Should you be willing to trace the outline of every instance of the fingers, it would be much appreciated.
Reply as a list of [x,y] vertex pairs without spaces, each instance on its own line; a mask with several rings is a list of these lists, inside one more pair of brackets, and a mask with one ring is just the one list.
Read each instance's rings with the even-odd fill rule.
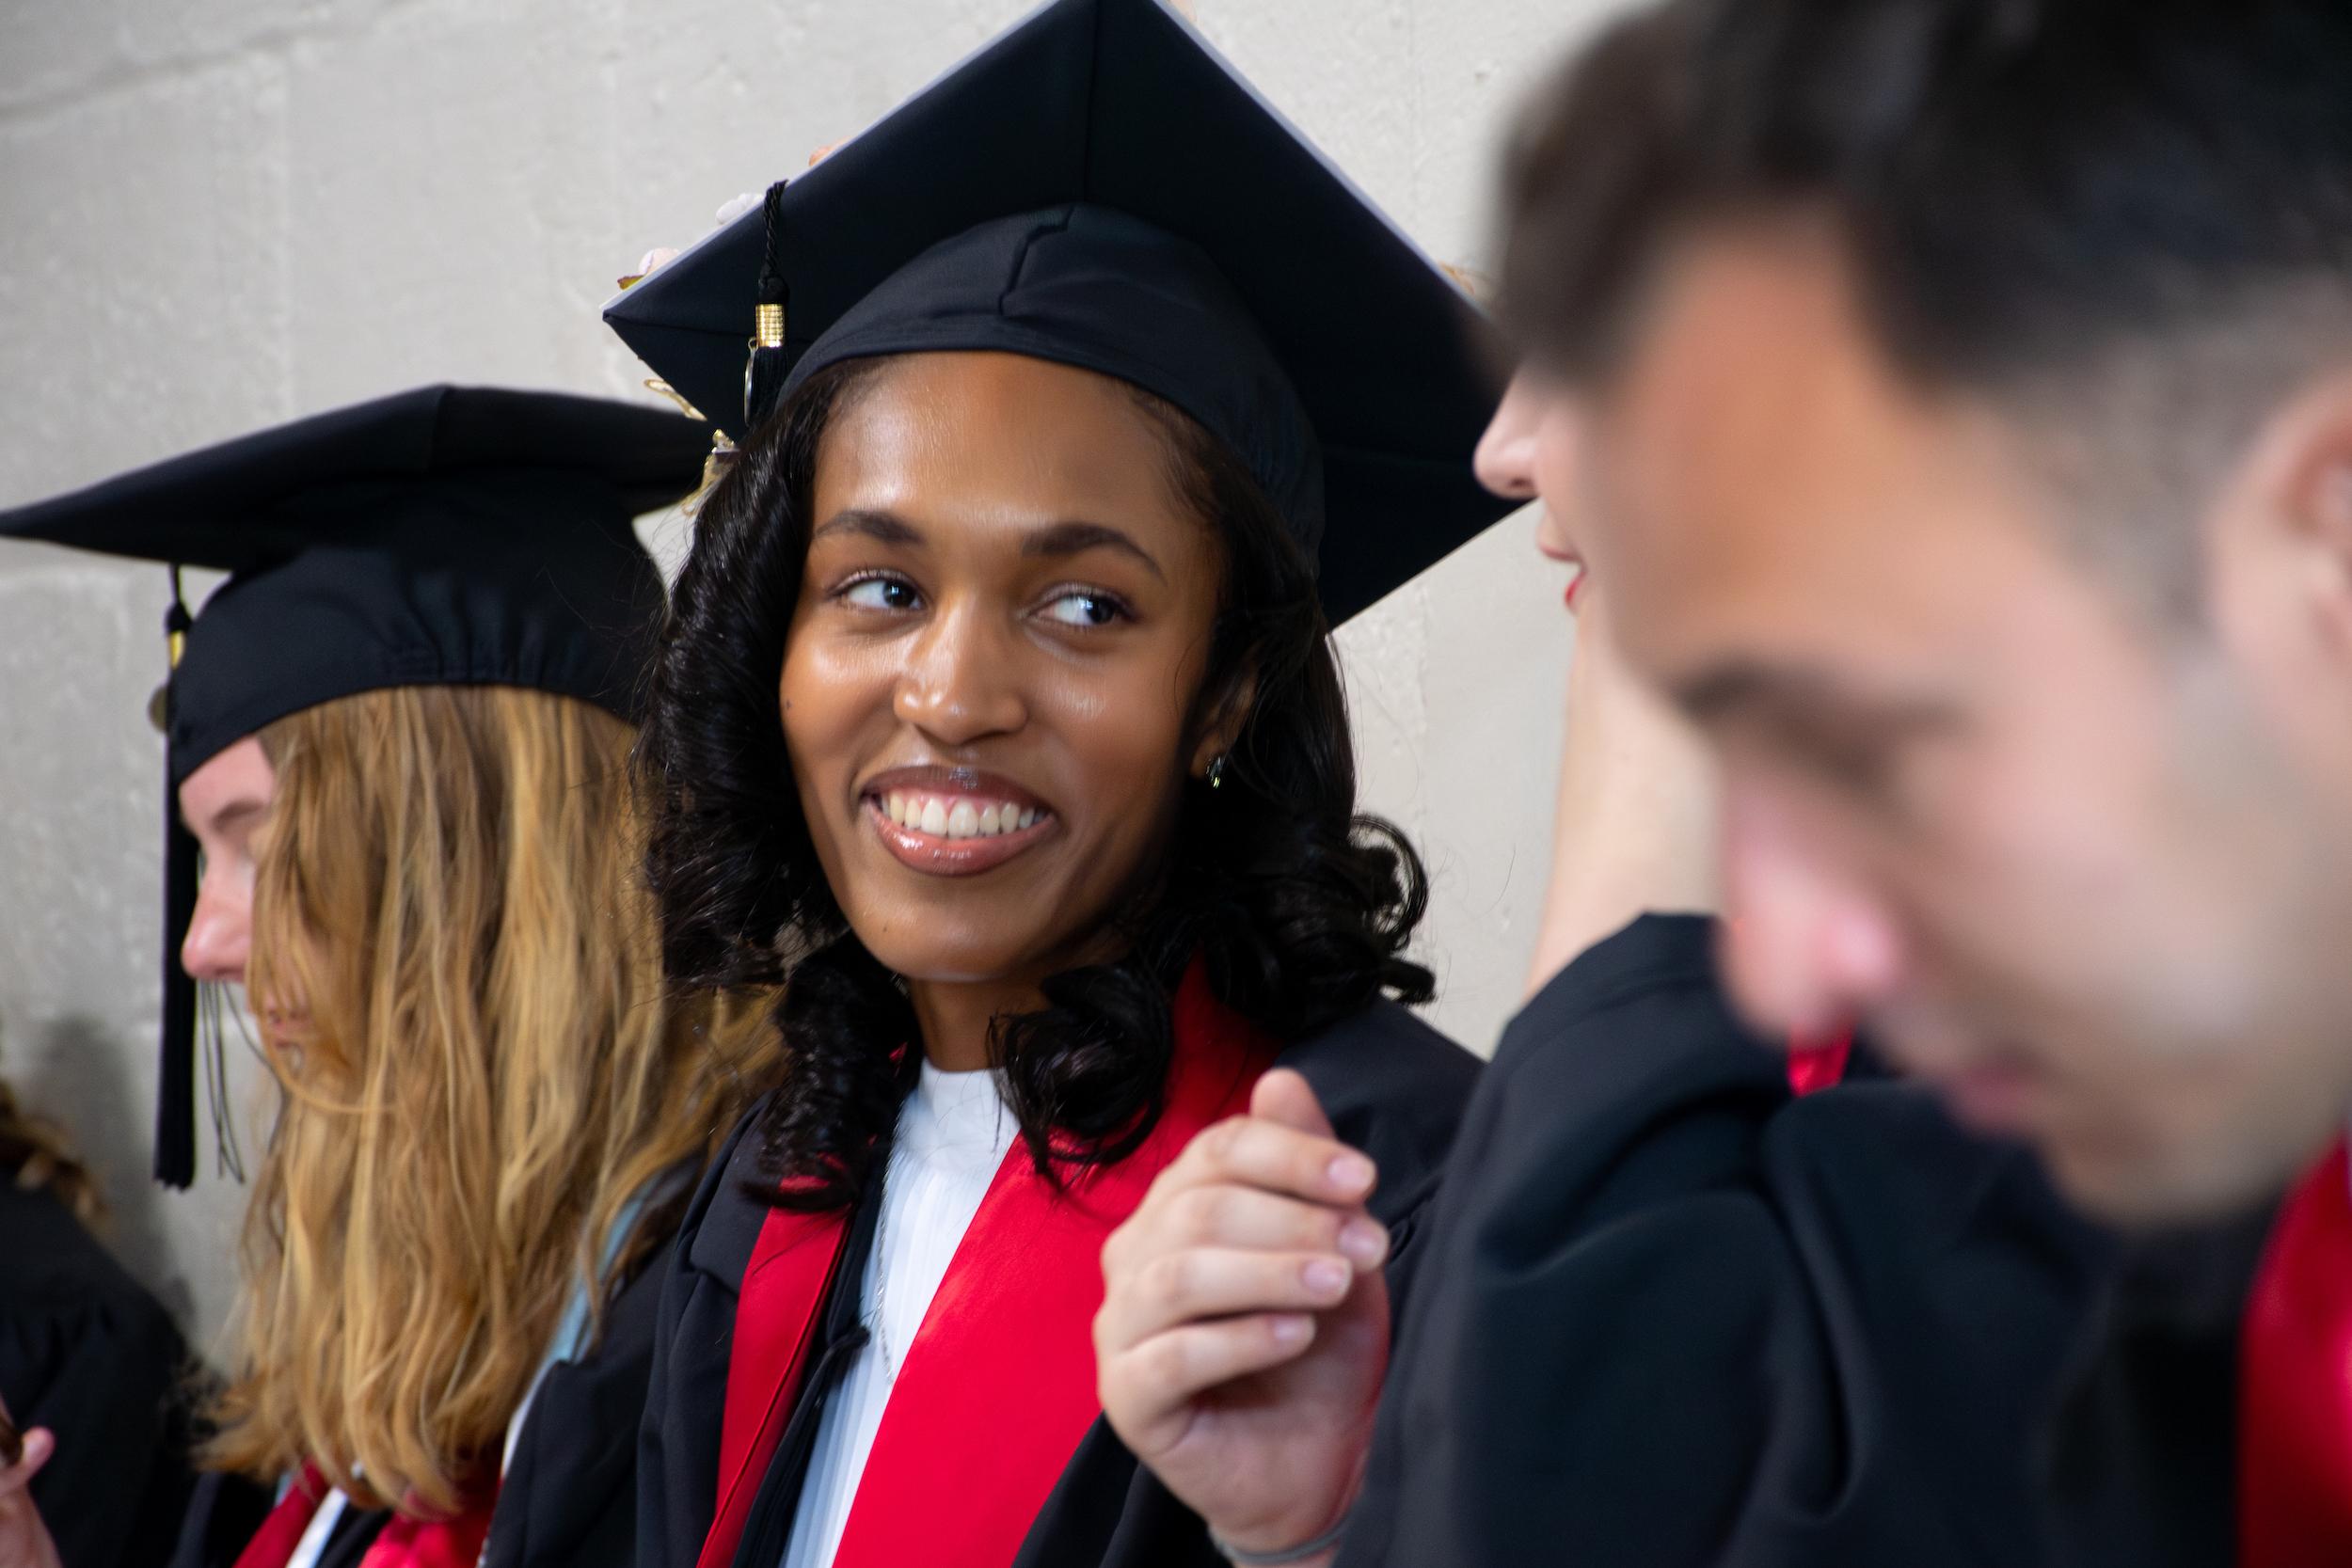
[[1348,1280],[1342,1276],[1323,1297],[1299,1295],[1311,1258],[1333,1266],[1317,1279],[1381,1266],[1389,1250],[1387,1233],[1362,1208],[1377,1176],[1370,1160],[1333,1138],[1307,1084],[1295,1073],[1277,1071],[1261,1082],[1252,1103],[1287,1122],[1258,1115],[1231,1118],[1205,1131],[1158,1177],[1144,1203],[1104,1243],[1105,1311],[1120,1333],[1119,1341],[1188,1317],[1329,1306],[1345,1295]]
[[22,1457],[16,1464],[0,1468],[0,1500],[23,1492],[46,1465],[55,1452],[56,1441],[53,1433],[45,1428],[35,1428],[24,1433]]
[[1216,1248],[1194,1248],[1164,1254],[1140,1267],[1126,1287],[1107,1295],[1096,1321],[1097,1350],[1120,1353],[1158,1333],[1197,1321],[1244,1314],[1314,1311],[1337,1306],[1347,1294],[1357,1272],[1344,1259],[1325,1255]]
[[1169,1193],[1192,1186],[1227,1182],[1250,1186],[1318,1203],[1359,1207],[1371,1194],[1377,1175],[1371,1160],[1327,1134],[1306,1132],[1264,1117],[1233,1117],[1204,1130],[1154,1182],[1154,1193]]
[[1386,1229],[1360,1209],[1307,1202],[1239,1184],[1218,1183],[1175,1189],[1137,1213],[1134,1236],[1143,1256],[1192,1246],[1215,1246],[1340,1255],[1359,1265],[1372,1266],[1386,1261]]
[[1315,1336],[1313,1314],[1341,1306],[1359,1275],[1386,1262],[1390,1238],[1364,1209],[1378,1176],[1371,1160],[1338,1140],[1306,1080],[1290,1071],[1267,1073],[1253,1089],[1250,1113],[1205,1129],[1158,1177],[1145,1201],[1104,1245],[1105,1295],[1094,1324],[1100,1392],[1115,1426],[1139,1453],[1157,1452],[1180,1437],[1190,1418],[1189,1403],[1205,1389],[1284,1364],[1307,1350]]
[[1276,1313],[1226,1319],[1168,1330],[1111,1354],[1098,1353],[1099,1385],[1104,1409],[1115,1416],[1117,1428],[1136,1450],[1147,1457],[1170,1444],[1180,1433],[1189,1402],[1208,1388],[1282,1365],[1302,1354],[1314,1339],[1314,1319],[1303,1313]]
[[1333,1130],[1308,1081],[1294,1069],[1275,1069],[1263,1075],[1253,1088],[1249,1114],[1319,1138],[1333,1139]]

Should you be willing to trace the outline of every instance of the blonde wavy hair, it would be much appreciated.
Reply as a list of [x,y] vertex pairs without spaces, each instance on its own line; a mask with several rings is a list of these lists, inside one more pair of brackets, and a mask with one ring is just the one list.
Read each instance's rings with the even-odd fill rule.
[[615,1235],[630,1199],[674,1167],[707,1159],[771,1069],[773,1032],[758,1004],[687,1003],[662,987],[651,900],[640,883],[643,834],[626,762],[634,731],[588,703],[514,688],[434,686],[374,690],[326,703],[270,724],[259,737],[276,771],[275,802],[258,841],[248,987],[282,1099],[245,1221],[238,1351],[204,1457],[215,1467],[270,1477],[309,1459],[360,1505],[443,1515],[479,1495],[574,1289],[586,1281],[599,1308],[668,1228],[653,1223]]

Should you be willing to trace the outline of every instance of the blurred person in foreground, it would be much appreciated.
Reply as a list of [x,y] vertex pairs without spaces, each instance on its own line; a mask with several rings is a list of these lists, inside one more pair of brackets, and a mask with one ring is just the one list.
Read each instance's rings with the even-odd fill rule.
[[1628,674],[1613,647],[1609,582],[1589,570],[1575,451],[1536,438],[1577,410],[1577,396],[1538,372],[1521,372],[1480,449],[1480,475],[1502,495],[1542,498],[1538,547],[1571,565],[1575,641],[1550,881],[1525,1008],[1506,1028],[1449,1159],[1428,1235],[1430,1292],[1406,1311],[1385,1359],[1350,1336],[1316,1334],[1303,1351],[1251,1351],[1260,1320],[1293,1304],[1236,1289],[1234,1261],[1263,1245],[1233,1215],[1343,1207],[1288,1174],[1336,1156],[1326,1128],[1267,1096],[1253,1104],[1258,1158],[1199,1140],[1105,1248],[1106,1303],[1096,1323],[1105,1409],[1132,1448],[1230,1544],[1234,1563],[2012,1564],[2039,1561],[2038,1480],[2028,1444],[2109,1257],[2106,1242],[2066,1212],[2023,1151],[1964,1132],[1923,1089],[1868,1073],[1822,1092],[1734,1018],[1716,976],[1713,773],[1695,733]]
[[690,491],[701,473],[707,428],[662,411],[555,394],[433,386],[321,415],[154,466],[0,517],[0,533],[230,573],[191,619],[173,603],[174,664],[162,706],[170,785],[165,917],[169,944],[158,1177],[185,1183],[193,1166],[185,1083],[193,981],[246,987],[280,1098],[247,1204],[230,1365],[204,1409],[199,1480],[171,1560],[184,1568],[567,1568],[633,1561],[634,1455],[653,1343],[659,1257],[747,1078],[763,1070],[771,1030],[666,994],[639,863],[644,838],[628,774],[633,699],[664,594],[630,520]]
[[[1614,592],[1629,661],[1705,729],[1724,766],[1726,891],[1745,920],[1727,970],[1750,1018],[1785,1028],[1853,1014],[1979,1131],[2027,1138],[2080,1206],[2139,1229],[2188,1222],[2219,1227],[2289,1190],[2259,1270],[2127,1270],[2105,1338],[2052,1436],[2052,1487],[2138,1469],[2129,1506],[2060,1532],[2060,1551],[2082,1560],[2160,1561],[2191,1546],[2257,1563],[2352,1560],[2352,1214],[2341,1148],[2352,1092],[2352,9],[2331,0],[1708,2],[1646,12],[1589,55],[1518,152],[1511,185],[1510,309],[1539,356],[1595,391],[1587,445],[1596,567]],[[2170,1365],[2129,1399],[2101,1370],[2137,1356]]]
[[136,1568],[167,1554],[186,1501],[189,1481],[182,1380],[186,1351],[166,1310],[124,1271],[97,1238],[105,1214],[94,1180],[57,1126],[24,1108],[9,1085],[0,1081],[0,1568],[28,1568],[60,1560],[73,1568]]
[[[1482,1294],[1491,1348],[1449,1386],[1412,1376],[1448,1297],[1406,1324],[1343,1560],[1532,1560],[1572,1541],[1581,1561],[2334,1562],[2352,1560],[2351,1217],[2338,1141],[2352,1097],[2352,12],[2324,4],[1737,3],[1654,8],[1613,29],[1539,106],[1509,179],[1508,314],[1550,382],[1530,461],[1581,500],[1590,563],[1632,670],[1701,724],[1724,765],[1728,971],[1753,1022],[1799,1033],[1855,1015],[1983,1137],[2027,1136],[2077,1203],[2132,1232],[2064,1354],[2001,1389],[1987,1377],[2002,1346],[2048,1360],[2049,1339],[2010,1333],[1961,1339],[2037,1255],[2029,1227],[1985,1252],[1989,1273],[1939,1284],[1953,1235],[1890,1200],[1867,1185],[1866,1138],[1823,1140],[1822,1215],[1783,1209],[1814,1335],[1837,1347],[1859,1326],[1906,1332],[1931,1381],[1804,1380],[1762,1335],[1738,1376],[1692,1381],[1645,1354],[1678,1296],[1634,1270],[1596,1284],[1595,1265],[1660,1227],[1655,1203],[1585,1204],[1591,1147],[1560,1146],[1549,1216],[1485,1210]],[[1279,1385],[1271,1375],[1168,1402],[1181,1378],[1105,1403],[1166,1476]],[[1787,1413],[1820,1393],[1850,1447],[1807,1449],[1783,1422],[1739,1449],[1756,1481],[1694,1465],[1749,1401]],[[1891,1511],[1867,1463],[1906,1426],[1934,1484]],[[1660,1168],[1655,1106],[1586,1078],[1647,1126],[1622,1145],[1621,1181]],[[1472,1106],[1439,1224],[1480,1226],[1459,1169],[1491,1136]],[[1178,1489],[1216,1520],[1216,1484],[1246,1499],[1230,1449]],[[1888,1150],[1886,1169],[1924,1180],[1963,1165],[1923,1141]],[[1768,1171],[1810,1105],[1754,1124]],[[2014,1463],[2034,1484],[1973,1500],[1960,1487]],[[1754,1261],[1725,1248],[1713,1260],[1726,1296],[1753,1288]],[[1322,1497],[1291,1494],[1274,1513],[1298,1541]],[[1869,1290],[1915,1297],[1913,1320],[1873,1319]],[[2007,1436],[1963,1424],[1992,1398],[2010,1407]],[[2265,1250],[2264,1204],[2294,1184]]]

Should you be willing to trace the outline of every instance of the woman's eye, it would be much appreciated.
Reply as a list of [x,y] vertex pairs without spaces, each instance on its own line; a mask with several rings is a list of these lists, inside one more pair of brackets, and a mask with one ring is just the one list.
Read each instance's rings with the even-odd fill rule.
[[1063,625],[1083,627],[1098,627],[1111,624],[1126,615],[1125,609],[1119,601],[1104,594],[1080,590],[1067,592],[1057,596],[1043,608],[1045,618]]
[[857,609],[886,611],[906,611],[919,608],[921,598],[911,583],[897,578],[870,578],[851,583],[840,594],[844,602]]

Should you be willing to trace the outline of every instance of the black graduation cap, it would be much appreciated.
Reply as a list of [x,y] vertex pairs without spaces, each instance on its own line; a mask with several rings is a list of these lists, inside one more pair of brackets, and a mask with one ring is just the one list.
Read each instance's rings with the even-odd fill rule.
[[675,390],[705,412],[746,407],[748,427],[814,371],[847,358],[921,350],[1003,349],[1101,371],[1140,385],[1181,407],[1235,449],[1318,561],[1326,613],[1345,620],[1509,511],[1475,483],[1470,455],[1497,397],[1477,310],[1359,192],[1161,0],[1054,0],[749,213],[665,264],[606,307],[605,320]]
[[[665,410],[570,395],[439,386],[408,391],[245,436],[0,515],[0,534],[172,565],[174,581],[167,624],[173,661],[163,707],[167,763],[164,1005],[155,1176],[182,1187],[193,1178],[196,989],[178,960],[197,895],[197,846],[177,819],[177,785],[211,756],[282,716],[354,692],[407,685],[504,684],[577,696],[628,716],[664,596],[659,573],[633,531],[632,517],[683,497],[700,483],[709,427]],[[179,600],[180,566],[223,569],[231,575],[192,619]]]

